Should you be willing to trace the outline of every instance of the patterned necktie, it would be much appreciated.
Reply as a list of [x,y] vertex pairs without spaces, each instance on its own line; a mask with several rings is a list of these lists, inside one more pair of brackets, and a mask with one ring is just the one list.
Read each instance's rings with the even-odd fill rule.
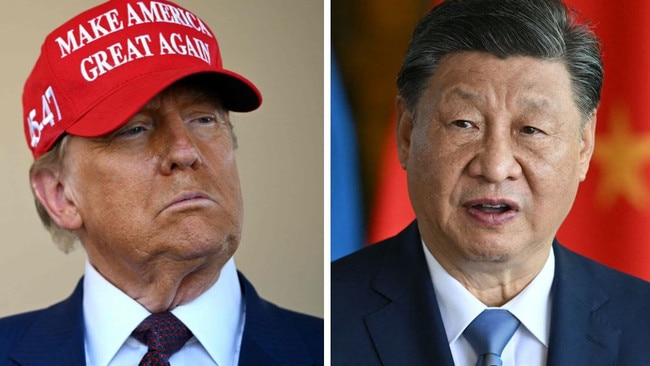
[[465,337],[479,355],[476,366],[502,366],[501,354],[506,345],[518,327],[520,323],[509,311],[502,309],[486,309],[473,320],[463,333]]
[[163,312],[150,315],[141,323],[136,328],[132,333],[135,338],[148,346],[148,351],[139,363],[139,366],[170,366],[169,359],[171,355],[183,347],[183,346],[192,336],[191,331],[175,316],[170,312]]

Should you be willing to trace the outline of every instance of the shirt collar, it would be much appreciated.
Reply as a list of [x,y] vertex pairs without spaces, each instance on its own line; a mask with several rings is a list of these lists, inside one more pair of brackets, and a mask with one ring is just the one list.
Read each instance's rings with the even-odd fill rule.
[[534,337],[546,347],[549,345],[550,332],[552,284],[554,279],[555,267],[554,253],[551,247],[549,255],[540,273],[521,292],[502,307],[508,310],[532,333]]
[[244,325],[244,303],[242,297],[242,293],[233,257],[224,266],[217,282],[208,290],[192,302],[175,308],[172,312],[189,328],[217,365],[233,365],[237,363]]
[[[465,329],[487,306],[471,294],[459,281],[454,278],[444,269],[430,252],[424,243],[422,243],[426,259],[449,344],[455,342],[462,334]],[[514,298],[501,307],[508,310],[520,320],[521,324],[525,327],[543,344],[547,347],[550,333],[551,286],[553,281],[555,264],[553,249],[551,248],[550,253],[540,273],[533,279],[529,285]],[[540,313],[545,315],[540,317]]]
[[[217,282],[192,302],[179,306],[172,311],[192,332],[213,360],[218,364],[234,364],[231,358],[239,352],[244,322],[244,307],[241,291],[233,257],[224,266]],[[86,350],[92,364],[97,365],[105,365],[110,362],[138,324],[150,315],[149,311],[104,278],[87,260],[85,266],[83,307],[85,327],[85,340]]]

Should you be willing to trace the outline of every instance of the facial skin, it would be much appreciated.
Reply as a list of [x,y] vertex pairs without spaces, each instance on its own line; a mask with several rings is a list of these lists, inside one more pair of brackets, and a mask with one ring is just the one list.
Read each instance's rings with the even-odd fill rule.
[[419,101],[416,111],[409,111],[403,100],[398,99],[398,118],[397,139],[400,162],[407,171],[409,193],[423,239],[428,248],[445,269],[486,305],[500,306],[518,294],[540,271],[548,256],[554,236],[573,203],[579,183],[585,179],[593,149],[595,128],[595,111],[581,129],[582,117],[574,102],[568,71],[562,63],[520,56],[503,59],[481,52],[462,52],[447,55],[443,58]]
[[64,228],[75,231],[87,252],[89,260],[102,275],[152,312],[163,311],[194,299],[216,281],[223,265],[234,253],[240,240],[243,208],[238,174],[235,161],[232,131],[225,111],[221,111],[213,98],[198,98],[197,92],[187,88],[175,88],[161,93],[117,132],[98,138],[71,137],[61,171],[37,174],[32,179],[35,190],[55,221]]

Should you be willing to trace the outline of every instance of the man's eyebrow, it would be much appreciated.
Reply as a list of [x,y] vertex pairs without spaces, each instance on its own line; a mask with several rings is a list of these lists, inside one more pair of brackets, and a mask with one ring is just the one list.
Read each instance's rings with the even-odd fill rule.
[[[465,101],[476,102],[480,102],[485,100],[485,96],[481,93],[475,92],[461,86],[455,86],[442,93],[443,100],[453,99],[458,98]],[[525,108],[540,110],[547,110],[551,105],[549,99],[543,96],[536,96],[526,96],[517,100],[517,104]]]
[[518,104],[528,109],[545,110],[549,108],[551,104],[547,98],[541,97],[528,97],[519,99]]
[[482,94],[472,91],[460,86],[455,86],[450,89],[444,91],[442,95],[443,99],[458,98],[469,101],[482,101],[486,98]]

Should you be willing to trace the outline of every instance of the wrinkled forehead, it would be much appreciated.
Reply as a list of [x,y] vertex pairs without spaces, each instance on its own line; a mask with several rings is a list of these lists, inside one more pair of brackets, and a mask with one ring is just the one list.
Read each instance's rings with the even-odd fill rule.
[[142,110],[148,110],[160,108],[163,100],[169,98],[182,102],[198,104],[210,104],[221,112],[227,112],[224,108],[218,91],[211,85],[207,82],[199,78],[194,77],[190,77],[181,80],[171,85],[156,95],[144,106]]
[[564,62],[526,56],[514,56],[502,58],[487,53],[471,51],[451,53],[442,57],[436,69],[428,80],[427,88],[423,90],[418,102],[418,108],[428,107],[432,104],[460,101],[476,104],[494,104],[500,101],[508,101],[529,109],[547,109],[553,106],[568,104],[578,108],[574,98],[570,75]]

